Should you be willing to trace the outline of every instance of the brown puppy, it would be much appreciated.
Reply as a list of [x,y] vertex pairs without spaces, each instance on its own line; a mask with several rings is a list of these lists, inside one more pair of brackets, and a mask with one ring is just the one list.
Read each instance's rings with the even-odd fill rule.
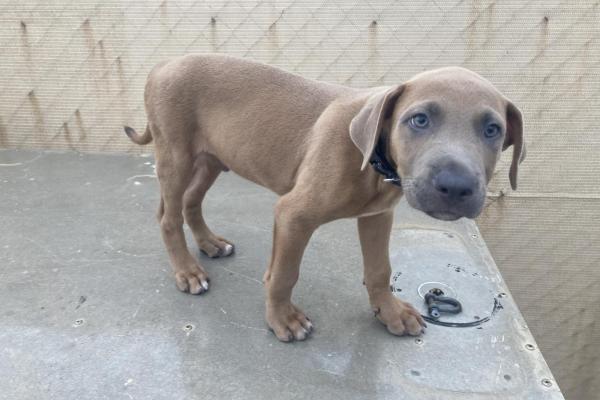
[[[185,220],[193,233],[199,248],[211,257],[226,256],[233,252],[233,244],[210,230],[203,219],[201,204],[206,193],[221,171],[230,170],[281,195],[276,207],[272,257],[264,276],[267,289],[266,321],[281,341],[304,340],[313,329],[307,315],[291,302],[292,290],[298,278],[303,251],[315,229],[322,224],[340,218],[357,217],[364,262],[364,278],[373,311],[391,333],[417,335],[423,331],[424,321],[412,306],[396,298],[389,290],[390,270],[388,247],[394,207],[404,192],[410,204],[434,217],[447,220],[477,216],[482,209],[487,185],[502,150],[512,145],[514,150],[510,174],[511,185],[516,188],[517,168],[524,154],[521,112],[487,81],[471,71],[454,67],[422,73],[402,85],[361,90],[309,80],[267,65],[220,55],[189,55],[159,64],[151,71],[146,85],[145,102],[148,119],[146,131],[142,136],[127,126],[125,131],[135,143],[145,144],[154,139],[161,198],[158,217],[179,290],[196,295],[208,290],[208,276],[200,264],[188,251],[182,226]],[[395,184],[396,171],[402,181],[402,186]],[[383,172],[384,176],[369,165],[370,161]]]

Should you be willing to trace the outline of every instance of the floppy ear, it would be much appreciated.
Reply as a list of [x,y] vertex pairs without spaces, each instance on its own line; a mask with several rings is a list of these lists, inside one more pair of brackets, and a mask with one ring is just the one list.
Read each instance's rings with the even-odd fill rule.
[[352,120],[349,127],[350,135],[353,142],[363,154],[363,162],[361,168],[362,171],[368,164],[380,135],[383,125],[385,119],[390,117],[397,99],[404,89],[404,84],[392,87],[386,91],[371,96],[356,116]]
[[506,110],[507,132],[503,147],[505,151],[508,147],[513,146],[513,154],[509,174],[510,183],[513,190],[517,190],[517,185],[518,165],[524,160],[526,153],[526,149],[523,134],[523,126],[522,113],[512,102],[508,101]]

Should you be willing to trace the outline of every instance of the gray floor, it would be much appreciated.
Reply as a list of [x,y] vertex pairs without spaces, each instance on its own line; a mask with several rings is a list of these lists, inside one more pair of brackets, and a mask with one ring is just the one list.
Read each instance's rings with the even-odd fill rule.
[[[401,229],[397,226],[393,242],[397,290],[415,303],[420,301],[417,290],[408,290],[412,281],[425,282],[431,278],[410,269],[429,257],[439,257],[454,289],[464,292],[465,320],[490,316],[490,321],[477,327],[454,329],[431,324],[422,339],[392,337],[373,317],[363,285],[361,260],[354,221],[344,220],[322,227],[314,236],[305,254],[300,280],[293,297],[317,325],[311,340],[292,344],[279,343],[266,328],[263,317],[263,285],[260,281],[270,254],[272,209],[276,196],[229,173],[221,176],[205,201],[205,214],[214,231],[236,243],[236,254],[230,258],[214,260],[200,257],[212,279],[210,292],[199,297],[176,291],[154,214],[158,203],[158,190],[151,157],[93,155],[0,150],[0,399],[244,399],[251,398],[296,399],[425,398],[429,399],[530,398],[561,398],[557,387],[509,294],[498,316],[490,314],[496,293],[507,290],[480,239],[472,244],[482,259],[465,270],[442,257],[461,257],[452,232],[477,239],[477,230],[466,222],[428,230],[414,245],[401,249],[427,221],[418,217]],[[414,276],[400,284],[402,273]],[[476,300],[470,304],[470,286]]]

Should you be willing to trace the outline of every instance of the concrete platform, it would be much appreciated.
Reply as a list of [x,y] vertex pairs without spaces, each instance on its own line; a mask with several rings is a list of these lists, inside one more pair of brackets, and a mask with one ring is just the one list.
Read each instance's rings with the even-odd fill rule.
[[400,205],[392,245],[394,272],[391,288],[426,312],[419,290],[436,281],[461,300],[465,310],[458,316],[440,318],[449,325],[474,323],[461,328],[431,324],[422,339],[391,337],[372,315],[362,283],[362,264],[354,220],[343,220],[324,226],[314,236],[305,255],[295,299],[317,325],[311,340],[292,344],[279,343],[265,326],[263,314],[264,291],[261,279],[271,252],[273,194],[229,173],[222,175],[207,196],[205,216],[213,230],[236,243],[236,255],[225,259],[200,258],[212,278],[210,292],[198,297],[177,292],[155,218],[158,190],[151,157],[2,150],[0,158],[0,399],[364,399],[563,399],[558,388],[472,221],[442,224]]

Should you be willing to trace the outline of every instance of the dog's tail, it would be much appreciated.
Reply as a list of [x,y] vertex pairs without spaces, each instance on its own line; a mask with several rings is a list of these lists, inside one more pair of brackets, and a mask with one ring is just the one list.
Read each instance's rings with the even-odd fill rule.
[[144,134],[141,135],[137,133],[134,129],[128,126],[124,126],[124,128],[125,132],[130,139],[135,143],[139,145],[145,145],[151,142],[153,138],[150,129],[148,125],[147,124]]

